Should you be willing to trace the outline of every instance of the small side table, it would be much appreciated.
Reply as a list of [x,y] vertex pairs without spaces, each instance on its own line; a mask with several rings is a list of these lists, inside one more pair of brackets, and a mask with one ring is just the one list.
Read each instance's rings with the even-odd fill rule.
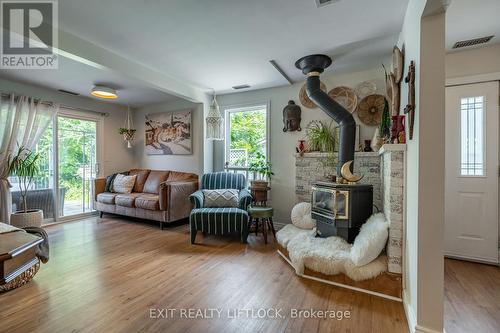
[[268,191],[272,189],[269,187],[266,188],[262,188],[250,187],[250,189],[253,199],[254,203],[260,205],[265,206],[267,202],[268,196]]
[[255,206],[253,205],[248,208],[248,212],[250,216],[250,224],[255,218],[255,233],[257,236],[259,228],[259,222],[261,225],[265,244],[267,244],[267,233],[268,229],[272,232],[275,239],[276,239],[276,234],[272,219],[273,215],[273,208],[269,207],[261,206]]

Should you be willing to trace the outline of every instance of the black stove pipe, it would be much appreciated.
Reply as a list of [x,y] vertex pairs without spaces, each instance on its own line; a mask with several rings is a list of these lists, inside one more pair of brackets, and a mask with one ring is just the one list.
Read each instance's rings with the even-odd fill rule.
[[[343,164],[354,159],[356,128],[355,121],[351,113],[320,89],[320,80],[319,76],[332,62],[329,56],[323,55],[308,55],[296,61],[295,66],[303,72],[307,77],[306,86],[306,90],[308,97],[340,126],[340,138],[337,169],[337,177],[341,177],[341,168]],[[352,163],[350,167],[352,173]]]

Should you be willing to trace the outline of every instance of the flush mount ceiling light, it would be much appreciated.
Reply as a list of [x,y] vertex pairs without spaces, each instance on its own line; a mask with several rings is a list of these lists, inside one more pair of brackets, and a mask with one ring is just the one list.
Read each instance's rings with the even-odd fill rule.
[[108,87],[100,85],[97,85],[92,88],[91,93],[92,96],[105,99],[114,99],[118,98],[118,96],[115,89]]

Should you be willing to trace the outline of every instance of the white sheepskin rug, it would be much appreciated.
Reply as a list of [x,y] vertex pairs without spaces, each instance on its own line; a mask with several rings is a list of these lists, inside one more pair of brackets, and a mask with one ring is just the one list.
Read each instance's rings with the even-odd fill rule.
[[[351,258],[351,250],[353,246],[340,237],[315,238],[316,229],[306,230],[298,228],[291,224],[285,226],[277,233],[276,237],[279,244],[287,249],[292,264],[295,269],[297,274],[302,275],[305,267],[314,271],[329,275],[333,275],[343,273],[353,280],[358,281],[374,278],[387,270],[387,258],[385,254],[379,255],[382,249],[375,255],[370,254],[371,259],[369,263],[362,265],[356,265]],[[382,223],[386,222],[383,216],[378,216],[370,223]],[[366,248],[370,248],[361,244],[355,242],[355,246]],[[373,230],[373,226],[365,228],[367,232]],[[368,237],[361,237],[360,240],[363,241]],[[372,218],[380,214],[375,214]],[[381,226],[380,230],[385,230]],[[384,245],[387,239],[385,238]]]

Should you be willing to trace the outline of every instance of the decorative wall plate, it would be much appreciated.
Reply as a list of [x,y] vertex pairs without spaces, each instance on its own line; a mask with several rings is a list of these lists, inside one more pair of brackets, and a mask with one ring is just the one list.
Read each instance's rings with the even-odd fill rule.
[[[304,107],[312,109],[317,107],[314,102],[311,101],[307,95],[306,90],[306,84],[304,84],[301,89],[299,93],[299,99],[301,103]],[[326,92],[327,89],[325,84],[322,81],[320,84],[320,89],[325,92]]]
[[356,86],[355,91],[357,95],[360,99],[365,97],[376,93],[377,88],[375,83],[371,81],[364,81]]
[[369,126],[374,126],[379,125],[381,120],[381,116],[383,112],[385,104],[385,96],[377,94],[373,94],[365,97],[361,101],[358,106],[358,116],[361,122]]
[[358,103],[358,99],[355,91],[351,88],[344,86],[340,86],[328,91],[328,95],[338,103],[341,105],[351,113],[355,112]]
[[392,60],[392,73],[394,74],[396,83],[399,84],[402,79],[403,75],[403,70],[404,63],[403,54],[401,50],[396,46],[395,45],[393,49]]

